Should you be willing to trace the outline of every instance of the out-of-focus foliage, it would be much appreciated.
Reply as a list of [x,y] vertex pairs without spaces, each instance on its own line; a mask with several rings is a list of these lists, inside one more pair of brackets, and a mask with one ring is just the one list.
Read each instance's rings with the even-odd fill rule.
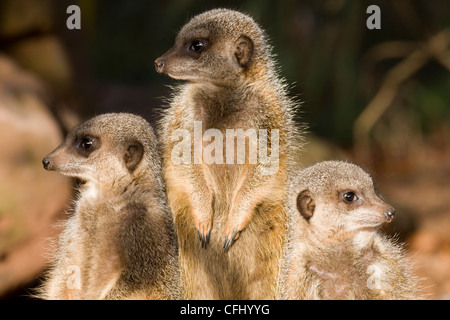
[[[154,73],[153,61],[171,46],[177,31],[190,17],[205,10],[217,7],[228,7],[250,13],[270,35],[282,74],[293,85],[291,92],[303,101],[303,116],[307,121],[312,131],[345,146],[352,142],[352,125],[376,93],[388,71],[429,38],[450,25],[450,2],[444,0],[424,1],[361,1],[355,0],[301,1],[297,0],[285,1],[254,0],[242,1],[211,1],[205,2],[173,0],[154,2],[144,0],[126,1],[80,1],[83,14],[89,19],[84,25],[89,38],[89,47],[96,79],[100,81],[156,85],[171,83],[168,79]],[[394,104],[390,107],[401,113],[408,113],[412,121],[410,125],[426,132],[449,121],[450,98],[449,93],[449,70],[432,59],[400,86]],[[381,30],[370,30],[366,28],[367,6],[377,4],[381,10]],[[386,45],[375,50],[381,43]]]

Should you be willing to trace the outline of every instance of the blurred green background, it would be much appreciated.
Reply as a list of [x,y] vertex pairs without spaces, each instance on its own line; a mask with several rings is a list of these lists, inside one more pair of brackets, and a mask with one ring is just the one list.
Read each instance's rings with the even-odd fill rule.
[[[40,160],[56,146],[70,129],[79,122],[97,114],[114,111],[137,112],[155,125],[174,80],[155,72],[153,61],[172,46],[177,31],[193,16],[208,9],[223,7],[240,10],[253,16],[268,34],[278,61],[280,75],[290,84],[290,94],[302,102],[297,120],[308,125],[307,144],[300,158],[304,166],[325,159],[342,159],[357,162],[373,174],[381,193],[397,208],[398,220],[386,231],[399,236],[413,254],[419,275],[425,277],[426,291],[434,299],[450,298],[450,142],[450,2],[446,0],[367,1],[363,0],[204,1],[182,0],[149,1],[145,0],[120,1],[102,0],[1,0],[0,5],[0,123],[12,126],[0,132],[3,142],[0,175],[0,294],[6,298],[25,298],[30,289],[39,284],[39,277],[45,268],[47,242],[33,249],[37,257],[30,259],[29,246],[58,233],[48,226],[62,219],[72,196],[72,182],[43,171]],[[77,4],[81,10],[81,30],[67,30],[67,6]],[[368,30],[366,8],[374,3],[381,9],[381,30]],[[19,137],[25,140],[24,147],[9,151],[10,142]],[[19,180],[24,165],[31,172]],[[33,124],[21,123],[31,119],[42,119]],[[43,144],[29,139],[40,136]],[[53,128],[43,121],[54,121]],[[42,118],[33,114],[42,110]]]

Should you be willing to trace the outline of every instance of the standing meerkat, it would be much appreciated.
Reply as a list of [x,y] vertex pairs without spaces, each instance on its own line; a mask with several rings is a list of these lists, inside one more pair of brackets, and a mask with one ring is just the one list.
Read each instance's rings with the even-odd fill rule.
[[391,222],[394,217],[394,209],[380,198],[375,189],[371,177],[357,165],[338,161],[324,161],[305,169],[292,181],[289,203],[291,214],[291,228],[289,246],[283,268],[281,299],[416,299],[420,298],[419,289],[409,263],[405,257],[402,248],[383,235],[379,231],[382,224]]
[[[287,228],[287,215],[285,207],[289,163],[296,144],[291,141],[299,135],[293,121],[294,101],[288,97],[285,84],[278,76],[268,40],[264,32],[252,18],[242,13],[226,9],[215,9],[193,17],[179,32],[173,47],[155,61],[156,71],[185,82],[177,87],[161,123],[161,134],[163,145],[163,173],[167,186],[168,198],[179,236],[180,266],[187,296],[194,299],[275,299],[278,283],[279,269]],[[182,160],[176,157],[183,152]]]
[[68,220],[60,237],[55,258],[42,289],[42,297],[48,299],[177,299],[181,297],[180,278],[177,257],[177,245],[176,234],[168,207],[164,186],[161,175],[161,166],[156,139],[152,129],[146,120],[136,115],[124,113],[113,113],[98,116],[78,125],[55,150],[42,160],[45,170],[53,170],[68,176],[81,179],[82,183],[72,216]]

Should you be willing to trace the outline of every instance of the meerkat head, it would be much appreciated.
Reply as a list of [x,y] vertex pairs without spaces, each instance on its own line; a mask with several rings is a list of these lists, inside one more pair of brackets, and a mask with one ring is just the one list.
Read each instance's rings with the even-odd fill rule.
[[302,171],[293,183],[294,191],[291,196],[292,205],[307,223],[318,232],[324,232],[331,231],[335,232],[342,231],[377,230],[382,224],[393,220],[395,211],[391,206],[382,200],[376,191],[371,176],[358,166],[353,164],[337,161],[325,161],[314,165]]
[[99,188],[104,182],[111,187],[117,182],[123,182],[137,176],[148,160],[156,139],[148,122],[139,116],[123,113],[111,113],[95,117],[75,127],[72,131],[58,147],[42,160],[45,170],[53,170],[68,176],[78,178],[86,182],[95,182]]
[[175,79],[229,85],[239,85],[249,72],[257,65],[268,61],[268,45],[263,31],[251,17],[236,11],[225,9],[215,9],[203,13],[194,17],[179,31],[173,47],[154,62],[157,72],[166,74]]

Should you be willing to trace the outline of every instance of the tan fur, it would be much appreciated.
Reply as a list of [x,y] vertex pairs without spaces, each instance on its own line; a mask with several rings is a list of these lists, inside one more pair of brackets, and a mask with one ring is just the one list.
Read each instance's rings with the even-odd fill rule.
[[[278,77],[268,41],[262,29],[248,16],[239,12],[223,9],[215,9],[196,16],[181,29],[172,48],[155,61],[157,71],[187,82],[177,87],[161,124],[161,133],[163,144],[163,174],[166,181],[169,202],[179,234],[180,264],[187,297],[194,299],[274,299],[278,288],[279,264],[283,251],[288,221],[284,202],[286,198],[289,163],[295,148],[300,145],[292,142],[298,133],[292,119],[295,103],[287,97],[285,85]],[[226,129],[279,129],[279,167],[277,173],[270,175],[262,175],[263,164],[250,164],[248,153],[245,164],[174,164],[171,158],[171,152],[178,141],[170,140],[176,129],[188,129],[194,141],[193,121],[202,121],[203,134],[209,128],[219,129],[226,138]],[[207,47],[200,54],[188,52],[190,44],[197,39],[203,40]],[[205,148],[210,142],[204,142],[200,148]],[[247,141],[246,150],[250,147]]]
[[[279,299],[417,299],[421,297],[417,281],[412,272],[410,262],[406,259],[402,248],[380,233],[379,229],[382,224],[391,220],[386,213],[393,212],[393,208],[388,205],[376,194],[371,177],[359,167],[353,164],[336,161],[325,161],[305,169],[292,179],[289,206],[291,217],[291,230],[287,255],[283,265],[283,275]],[[308,191],[312,200],[307,208],[313,211],[310,218],[304,213],[302,205],[298,205],[298,196]],[[349,191],[355,192],[358,199],[350,203],[343,201],[343,194]]]
[[[180,278],[177,257],[177,240],[171,216],[168,209],[164,185],[161,176],[161,165],[155,136],[151,127],[143,118],[131,114],[119,113],[100,115],[77,126],[67,137],[64,142],[43,160],[46,169],[53,170],[72,177],[80,178],[83,182],[75,206],[73,215],[69,219],[59,240],[57,252],[47,278],[41,290],[41,297],[46,299],[181,299]],[[93,142],[91,149],[82,148],[81,143],[86,137]]]

